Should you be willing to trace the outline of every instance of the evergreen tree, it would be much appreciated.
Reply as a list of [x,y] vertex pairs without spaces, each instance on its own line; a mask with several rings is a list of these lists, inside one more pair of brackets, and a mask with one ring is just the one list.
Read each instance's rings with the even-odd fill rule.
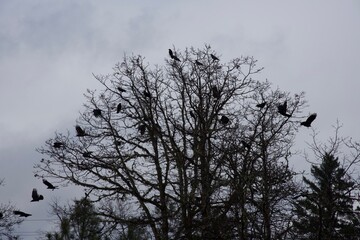
[[293,223],[298,235],[295,239],[360,239],[359,215],[353,209],[353,204],[354,200],[351,196],[351,192],[355,186],[355,182],[346,174],[346,170],[340,166],[338,159],[333,155],[327,153],[323,155],[321,166],[312,166],[311,173],[315,180],[312,181],[303,176],[303,180],[308,189],[306,193],[302,194],[295,204],[295,211],[297,214],[297,220]]

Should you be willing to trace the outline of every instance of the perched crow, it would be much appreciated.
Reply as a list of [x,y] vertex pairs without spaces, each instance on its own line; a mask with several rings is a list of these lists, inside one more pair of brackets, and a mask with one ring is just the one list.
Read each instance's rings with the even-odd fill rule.
[[2,216],[4,216],[2,212],[0,212],[0,219],[4,217]]
[[44,179],[43,178],[43,182],[47,187],[47,189],[52,189],[53,190],[57,188],[57,187],[52,184],[46,180]]
[[220,120],[221,124],[225,125],[229,123],[229,118],[225,116],[222,116]]
[[243,140],[241,142],[244,147],[248,149],[250,149],[251,145],[250,147],[250,144],[249,144]]
[[279,113],[284,116],[289,117],[291,117],[291,115],[286,113],[287,109],[287,101],[285,101],[282,105],[278,105],[278,113]]
[[318,114],[314,113],[310,115],[306,120],[307,121],[301,122],[300,126],[301,125],[307,127],[311,127],[311,123],[316,119],[317,115]]
[[60,148],[64,146],[64,143],[60,142],[54,142],[53,145],[54,148]]
[[267,103],[268,102],[264,102],[262,103],[258,104],[255,106],[261,109],[264,108]]
[[214,98],[219,99],[220,97],[220,92],[216,86],[212,86],[212,94]]
[[33,188],[32,193],[32,198],[31,202],[39,201],[44,199],[43,195],[39,195],[37,191],[37,189]]
[[195,64],[199,66],[203,66],[203,65],[200,61],[196,60],[195,59]]
[[20,211],[16,210],[12,212],[16,215],[19,215],[21,217],[26,217],[31,216],[33,215]]
[[85,152],[83,153],[83,157],[87,158],[90,157],[92,156],[90,155],[94,152],[90,151]]
[[181,60],[175,55],[173,59],[180,62]]
[[120,112],[122,107],[121,103],[120,102],[117,106],[117,113],[119,113]]
[[77,136],[80,137],[86,136],[86,134],[84,130],[78,125],[76,125],[75,129],[76,127]]
[[180,59],[173,53],[171,49],[169,49],[169,54],[172,60],[173,59],[177,61],[180,61]]
[[121,92],[126,92],[126,90],[120,87],[117,87],[117,89]]
[[151,95],[148,91],[144,90],[143,93],[145,97],[151,98]]
[[103,115],[102,114],[101,112],[103,112],[99,109],[95,109],[94,108],[93,113],[95,117],[99,117]]
[[139,126],[138,129],[140,131],[141,135],[144,135],[146,130],[146,126],[147,125],[143,124]]
[[174,56],[175,56],[172,51],[173,50],[169,49],[169,54],[172,60],[173,58],[174,60]]
[[191,111],[189,113],[191,117],[195,119],[196,118],[195,114]]
[[210,55],[213,60],[214,61],[218,61],[220,59],[215,56],[216,55],[211,54]]

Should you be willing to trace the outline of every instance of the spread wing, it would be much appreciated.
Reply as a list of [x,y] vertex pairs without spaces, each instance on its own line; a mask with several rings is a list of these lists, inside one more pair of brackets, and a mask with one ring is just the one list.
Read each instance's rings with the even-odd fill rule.
[[32,191],[32,198],[34,199],[38,199],[39,197],[37,190],[37,189],[34,188]]
[[307,118],[306,123],[310,124],[316,119],[317,115],[315,112],[314,114],[312,114]]
[[43,179],[43,183],[49,188],[54,188],[54,186],[49,182],[47,180]]

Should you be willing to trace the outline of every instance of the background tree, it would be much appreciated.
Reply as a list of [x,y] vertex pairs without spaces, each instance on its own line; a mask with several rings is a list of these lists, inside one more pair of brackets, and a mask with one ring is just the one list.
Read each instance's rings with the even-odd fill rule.
[[93,240],[106,239],[101,237],[103,229],[101,219],[97,215],[93,204],[86,198],[83,198],[79,200],[74,200],[74,204],[67,207],[63,207],[59,206],[56,202],[52,205],[52,213],[58,217],[59,221],[59,232],[49,233],[46,235],[48,239],[60,239],[65,240],[70,239],[89,240]]
[[[293,96],[277,89],[272,90],[269,82],[259,82],[252,76],[262,70],[256,67],[256,60],[250,57],[237,58],[223,64],[208,45],[203,49],[188,48],[182,53],[172,50],[165,67],[150,68],[141,56],[126,57],[114,69],[114,74],[94,77],[105,87],[100,93],[88,90],[85,110],[77,122],[76,133],[58,134],[37,151],[49,157],[36,166],[39,176],[50,177],[80,185],[89,189],[94,200],[101,202],[101,213],[110,222],[146,228],[154,239],[268,239],[283,235],[288,231],[290,210],[284,205],[297,189],[292,179],[293,173],[288,166],[288,157],[299,122],[296,116],[300,113],[304,105],[303,94]],[[117,212],[113,205],[120,200],[127,211],[125,215]]]
[[[0,203],[0,238],[1,240],[3,236],[10,238],[15,238],[16,236],[17,235],[13,234],[14,226],[21,223],[23,220],[13,214],[13,212],[15,208],[11,203],[3,204],[5,203]],[[0,186],[4,184],[4,179],[0,179]]]
[[[305,185],[305,189],[304,193],[299,195],[295,206],[296,220],[294,224],[296,231],[296,239],[325,239],[360,239],[360,229],[359,225],[360,221],[359,209],[355,205],[355,201],[360,201],[359,197],[359,185],[354,177],[354,172],[351,171],[355,164],[359,162],[360,151],[359,144],[348,139],[339,137],[338,132],[340,127],[339,124],[335,127],[335,137],[330,140],[328,145],[319,144],[314,133],[314,141],[312,148],[316,156],[321,158],[321,165],[312,164],[311,173],[313,180],[303,177]],[[339,147],[343,144],[348,147],[350,154],[344,156],[342,162],[335,156],[339,151]]]

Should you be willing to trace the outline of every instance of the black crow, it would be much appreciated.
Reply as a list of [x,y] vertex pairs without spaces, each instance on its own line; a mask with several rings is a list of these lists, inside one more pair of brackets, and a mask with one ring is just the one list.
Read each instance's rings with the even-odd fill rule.
[[76,125],[75,129],[76,127],[77,136],[80,137],[86,136],[86,134],[84,130],[78,125]]
[[301,122],[300,126],[301,125],[307,127],[311,127],[311,123],[316,119],[317,115],[318,114],[314,113],[310,115],[306,120],[307,121]]
[[203,65],[200,61],[196,60],[195,59],[195,64],[199,66],[203,66]]
[[219,99],[220,97],[220,92],[216,86],[212,86],[212,94],[214,98]]
[[278,113],[279,113],[284,116],[287,117],[291,117],[291,115],[286,113],[287,111],[287,101],[285,101],[282,105],[278,105]]
[[121,92],[126,92],[126,90],[120,87],[117,87],[117,89]]
[[173,53],[171,49],[169,49],[169,54],[172,60],[173,59],[177,61],[180,61],[180,59]]
[[146,130],[146,126],[147,125],[143,124],[139,126],[138,129],[140,131],[141,135],[144,135]]
[[225,125],[229,123],[229,118],[225,116],[222,116],[220,120],[221,124]]
[[26,217],[31,216],[33,215],[20,211],[16,210],[12,212],[16,215],[19,215],[21,217]]
[[191,111],[189,113],[191,117],[195,119],[196,118],[195,114]]
[[258,104],[255,106],[261,109],[264,108],[267,103],[268,102],[264,102],[262,103]]
[[117,108],[117,113],[119,113],[120,112],[122,107],[121,103],[118,104],[116,110]]
[[210,55],[213,60],[214,61],[218,61],[220,59],[215,56],[216,55],[211,54]]
[[181,60],[175,55],[173,59],[180,62]]
[[102,110],[98,109],[94,109],[93,112],[93,113],[95,117],[99,117],[102,116]]
[[60,142],[54,142],[53,145],[54,148],[60,148],[64,146],[64,143]]
[[173,58],[174,60],[174,56],[175,56],[172,51],[173,50],[169,49],[169,54],[172,60]]
[[39,195],[36,188],[33,188],[32,193],[32,198],[31,202],[39,201],[44,199],[43,195]]
[[250,144],[249,144],[243,140],[241,142],[244,147],[248,149],[250,149],[251,145],[250,147]]
[[87,158],[90,157],[92,156],[90,155],[94,152],[90,151],[85,152],[83,153],[83,157]]
[[2,219],[4,215],[2,214],[4,213],[0,212],[0,219]]
[[143,93],[145,97],[151,98],[151,95],[148,91],[144,90]]
[[44,179],[43,178],[43,182],[47,187],[47,189],[52,189],[53,190],[57,188],[57,187],[52,184],[46,180]]

